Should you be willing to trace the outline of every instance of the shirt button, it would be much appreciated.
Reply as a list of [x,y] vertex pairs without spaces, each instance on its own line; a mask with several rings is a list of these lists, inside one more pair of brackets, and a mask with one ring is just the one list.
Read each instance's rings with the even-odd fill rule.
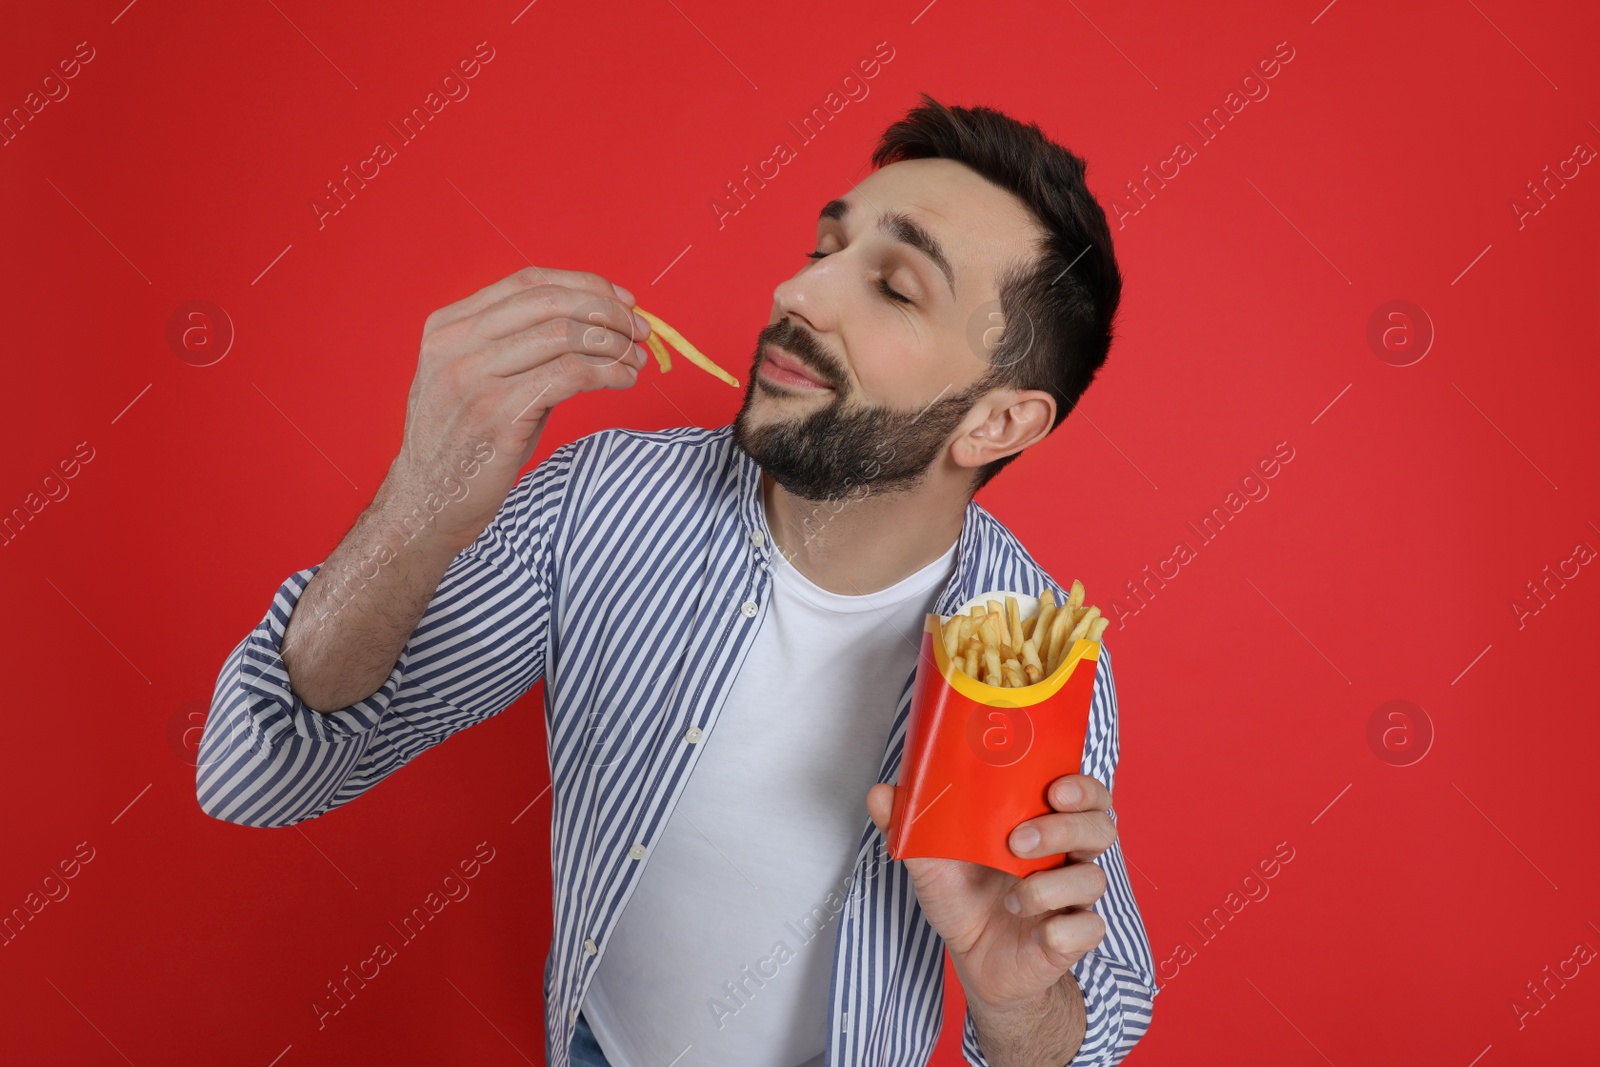
[[583,943],[583,947],[587,955],[593,956],[597,954],[598,948],[596,942],[591,938],[586,938]]
[[575,1025],[578,1013],[577,1009],[569,1009],[569,1021]]
[[647,850],[642,844],[634,844],[629,851],[629,856],[635,860],[640,860],[644,858]]
[[703,738],[703,732],[698,726],[691,726],[685,731],[684,735],[685,739],[691,743],[697,743]]
[[758,612],[758,606],[754,600],[748,600],[742,604],[741,609],[744,616],[748,618],[753,618]]
[[764,544],[765,536],[762,530],[756,529],[751,532],[750,539],[753,544],[758,547]]

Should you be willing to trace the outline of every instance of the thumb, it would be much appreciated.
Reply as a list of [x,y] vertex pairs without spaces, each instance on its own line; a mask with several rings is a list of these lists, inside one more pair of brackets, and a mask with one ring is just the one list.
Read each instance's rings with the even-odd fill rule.
[[867,794],[866,801],[869,814],[880,833],[887,837],[895,792],[895,786],[882,782],[872,785]]

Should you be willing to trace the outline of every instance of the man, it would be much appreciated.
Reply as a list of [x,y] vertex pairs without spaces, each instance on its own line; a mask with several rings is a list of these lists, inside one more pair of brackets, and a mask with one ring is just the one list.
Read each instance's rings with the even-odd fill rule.
[[529,268],[428,317],[401,449],[374,501],[327,560],[284,581],[267,615],[223,665],[201,747],[196,792],[206,813],[249,826],[288,826],[350,801],[429,747],[500,712],[543,677],[551,765],[554,933],[544,973],[548,1062],[617,1067],[910,1067],[926,1063],[941,1025],[943,952],[948,949],[969,1003],[961,1043],[968,1063],[1001,1067],[1118,1063],[1148,1027],[1155,990],[1152,958],[1119,849],[1109,793],[1118,756],[1116,698],[1109,651],[1101,650],[1081,774],[1062,773],[1046,793],[1053,811],[1015,827],[1008,842],[1019,857],[1062,856],[1063,865],[1022,878],[947,858],[890,860],[885,844],[925,612],[947,614],[982,592],[1062,590],[972,494],[1066,416],[1105,359],[1121,285],[1103,212],[1083,184],[1083,162],[1030,127],[985,108],[946,108],[928,97],[882,136],[869,177],[823,208],[809,262],[778,286],[737,419],[721,429],[605,430],[565,444],[520,479],[553,406],[585,389],[631,387],[646,359],[633,294],[592,274]]

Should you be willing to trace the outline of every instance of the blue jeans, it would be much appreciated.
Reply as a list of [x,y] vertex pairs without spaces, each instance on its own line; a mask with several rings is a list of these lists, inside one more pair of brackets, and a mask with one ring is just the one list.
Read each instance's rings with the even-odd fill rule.
[[599,1046],[585,1016],[580,1011],[576,1024],[575,1036],[571,1048],[571,1067],[611,1067]]

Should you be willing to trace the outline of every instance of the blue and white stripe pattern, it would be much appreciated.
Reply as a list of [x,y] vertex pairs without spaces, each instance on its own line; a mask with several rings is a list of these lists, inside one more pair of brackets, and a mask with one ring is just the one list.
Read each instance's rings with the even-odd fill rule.
[[[453,562],[389,677],[373,696],[328,715],[313,711],[294,695],[278,650],[290,613],[318,566],[285,579],[263,621],[230,653],[220,672],[199,754],[196,795],[204,812],[249,826],[282,827],[313,818],[359,796],[426,749],[502,711],[543,677],[552,782],[553,941],[545,967],[547,1062],[566,1067],[576,1014],[620,911],[643,869],[638,859],[657,843],[763,618],[772,586],[775,550],[760,497],[760,466],[733,444],[730,426],[603,430],[563,445],[518,481],[494,520]],[[903,864],[891,861],[865,808],[849,898],[839,917],[830,988],[828,1067],[921,1067],[930,1056],[942,1022],[943,943],[924,918]],[[1087,1007],[1087,1034],[1073,1065],[1116,1065],[1147,1029],[1156,988],[1152,957],[1118,844],[1099,857],[1109,886],[1095,908],[1108,927],[1103,943],[1073,967]],[[999,521],[973,500],[966,510],[955,571],[934,609],[948,615],[972,596],[998,589],[1062,591]],[[1112,787],[1118,752],[1116,697],[1109,651],[1101,651],[1082,769]],[[894,783],[900,766],[914,672],[905,681],[877,780]],[[961,1044],[968,1063],[987,1067],[968,1011]]]

